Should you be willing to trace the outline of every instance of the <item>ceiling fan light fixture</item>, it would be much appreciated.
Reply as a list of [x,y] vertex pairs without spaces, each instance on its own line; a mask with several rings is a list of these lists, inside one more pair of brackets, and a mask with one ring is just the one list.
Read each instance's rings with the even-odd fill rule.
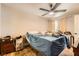
[[49,15],[53,15],[55,13],[53,12],[49,12]]

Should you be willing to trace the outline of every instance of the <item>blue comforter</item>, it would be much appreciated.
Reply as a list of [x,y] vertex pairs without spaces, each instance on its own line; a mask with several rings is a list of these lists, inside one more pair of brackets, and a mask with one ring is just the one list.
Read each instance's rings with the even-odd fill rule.
[[27,40],[33,48],[37,50],[43,54],[44,55],[51,56],[55,56],[59,55],[68,44],[68,41],[66,37],[64,36],[56,37],[48,36],[44,36],[40,35],[30,34],[28,33],[27,35],[28,39]]

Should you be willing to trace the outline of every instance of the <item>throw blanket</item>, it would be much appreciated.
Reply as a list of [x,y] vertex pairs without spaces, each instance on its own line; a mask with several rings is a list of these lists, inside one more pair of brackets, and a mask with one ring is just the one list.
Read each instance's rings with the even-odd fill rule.
[[30,34],[28,32],[27,37],[28,39],[27,40],[33,48],[37,50],[43,54],[43,55],[50,56],[55,56],[59,55],[68,44],[68,41],[66,37],[64,36],[56,37],[48,36],[44,36],[40,35]]

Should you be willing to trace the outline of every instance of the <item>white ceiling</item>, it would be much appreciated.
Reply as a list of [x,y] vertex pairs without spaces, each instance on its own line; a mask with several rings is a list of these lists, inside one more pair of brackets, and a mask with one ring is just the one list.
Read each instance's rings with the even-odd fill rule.
[[[46,13],[46,12],[39,10],[39,8],[44,8],[49,10],[50,9],[48,3],[15,3],[17,4],[13,3],[6,3],[8,4],[3,4],[9,7],[13,8],[18,11],[26,13],[28,13],[40,16]],[[63,9],[67,9],[67,11],[62,13],[55,13],[54,15],[50,15],[42,16],[43,17],[54,17],[61,16],[65,14],[71,13],[76,14],[74,13],[79,13],[79,4],[77,3],[61,3],[61,5],[56,9],[58,10]]]

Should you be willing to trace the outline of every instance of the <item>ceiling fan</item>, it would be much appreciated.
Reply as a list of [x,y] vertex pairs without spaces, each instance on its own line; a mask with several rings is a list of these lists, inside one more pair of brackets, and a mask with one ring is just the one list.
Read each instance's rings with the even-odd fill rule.
[[62,3],[54,3],[56,4],[49,3],[50,10],[42,8],[39,8],[40,10],[48,12],[42,15],[43,16],[44,16],[50,13],[51,12],[55,13],[60,12],[65,12],[66,10],[67,9],[57,10],[55,9]]

